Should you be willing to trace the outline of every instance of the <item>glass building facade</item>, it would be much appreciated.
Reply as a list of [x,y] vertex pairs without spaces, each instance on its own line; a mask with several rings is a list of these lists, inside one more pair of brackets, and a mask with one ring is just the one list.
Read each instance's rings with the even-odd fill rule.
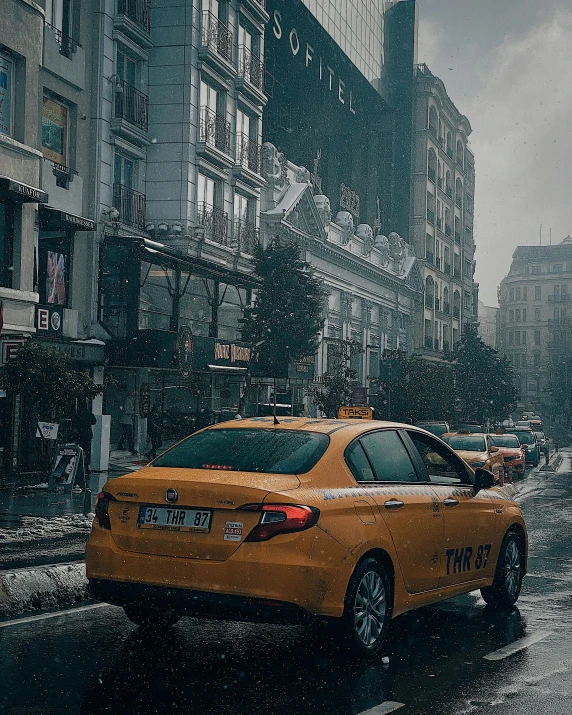
[[381,78],[384,60],[384,13],[386,8],[393,3],[386,0],[303,0],[304,4],[352,62],[369,81],[373,82]]

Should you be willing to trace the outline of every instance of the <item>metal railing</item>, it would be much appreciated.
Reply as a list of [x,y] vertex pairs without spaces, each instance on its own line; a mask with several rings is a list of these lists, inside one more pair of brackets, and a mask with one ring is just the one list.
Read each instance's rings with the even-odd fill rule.
[[245,46],[241,45],[239,48],[239,57],[238,74],[258,89],[262,91],[264,83],[264,65],[263,61]]
[[146,206],[146,196],[143,194],[121,184],[114,183],[113,188],[113,205],[119,212],[119,218],[121,222],[141,229],[145,229]]
[[69,36],[65,34],[59,29],[49,23],[45,22],[45,27],[50,29],[54,34],[59,46],[59,53],[66,58],[70,59],[73,54],[81,44]]
[[148,32],[150,31],[150,0],[118,0],[118,14],[122,14],[143,28]]
[[245,220],[236,220],[234,224],[234,237],[239,251],[246,254],[254,255],[260,241],[259,229],[253,224]]
[[228,62],[232,62],[232,43],[233,35],[229,28],[210,12],[204,11],[202,15],[202,21],[201,44],[222,57]]
[[236,163],[260,175],[261,167],[261,146],[253,139],[242,133],[238,133],[236,140]]
[[117,80],[115,87],[115,117],[125,120],[137,126],[145,132],[148,128],[148,96],[135,88],[135,87],[123,80]]
[[559,295],[548,295],[548,302],[566,302],[571,300],[571,295],[566,293]]
[[231,124],[223,117],[204,105],[200,110],[200,124],[199,141],[209,144],[230,155],[231,151]]
[[228,246],[228,214],[223,210],[200,201],[197,208],[197,222],[205,231],[205,237],[224,246]]

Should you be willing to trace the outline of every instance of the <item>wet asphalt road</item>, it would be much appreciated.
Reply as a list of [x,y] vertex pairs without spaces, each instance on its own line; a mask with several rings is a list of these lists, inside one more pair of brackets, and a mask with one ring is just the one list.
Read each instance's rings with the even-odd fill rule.
[[572,470],[569,453],[558,474],[532,473],[521,484],[521,500],[530,533],[530,567],[517,608],[501,615],[489,609],[476,593],[405,615],[394,621],[385,652],[389,659],[388,667],[381,662],[351,663],[329,641],[305,628],[216,623],[184,619],[160,636],[134,627],[119,609],[106,606],[65,612],[53,617],[0,624],[0,713],[12,715],[47,715],[127,713],[135,715],[231,713],[235,715],[357,714],[380,715],[394,711],[410,715],[537,715],[570,715],[572,709]]

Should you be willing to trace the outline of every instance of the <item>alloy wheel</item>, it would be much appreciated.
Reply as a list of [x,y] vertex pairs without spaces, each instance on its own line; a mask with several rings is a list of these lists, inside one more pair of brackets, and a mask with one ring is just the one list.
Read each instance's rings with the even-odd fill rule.
[[520,585],[522,568],[520,551],[515,540],[512,538],[506,546],[504,572],[505,584],[506,591],[510,598],[516,598]]
[[354,624],[356,635],[364,645],[370,647],[382,636],[386,616],[387,604],[387,596],[384,582],[380,574],[375,571],[371,570],[364,573],[357,589],[354,606]]

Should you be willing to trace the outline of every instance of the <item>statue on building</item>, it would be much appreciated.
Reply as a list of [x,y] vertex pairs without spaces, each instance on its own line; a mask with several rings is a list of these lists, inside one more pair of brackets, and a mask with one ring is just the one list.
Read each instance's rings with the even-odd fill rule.
[[369,256],[373,247],[374,241],[373,230],[371,226],[365,223],[363,224],[359,224],[356,231],[356,236],[363,241],[362,252],[362,256]]
[[282,168],[279,159],[279,153],[274,145],[269,142],[265,142],[262,147],[262,175],[271,186],[279,185],[281,181]]
[[322,194],[318,194],[313,197],[315,205],[321,221],[323,225],[327,225],[331,221],[332,215],[330,202],[328,197]]
[[390,257],[390,247],[389,240],[386,236],[382,234],[378,234],[374,240],[374,247],[380,251],[381,257],[381,265],[385,267],[388,265]]
[[311,183],[311,175],[308,169],[304,167],[298,167],[295,175],[295,179],[296,183]]
[[351,213],[347,211],[339,211],[336,216],[335,222],[343,231],[342,238],[342,242],[345,246],[349,241],[354,232],[354,221],[353,217]]
[[391,258],[398,264],[402,263],[406,257],[405,243],[403,239],[395,232],[391,232],[388,237],[389,241],[390,253]]

